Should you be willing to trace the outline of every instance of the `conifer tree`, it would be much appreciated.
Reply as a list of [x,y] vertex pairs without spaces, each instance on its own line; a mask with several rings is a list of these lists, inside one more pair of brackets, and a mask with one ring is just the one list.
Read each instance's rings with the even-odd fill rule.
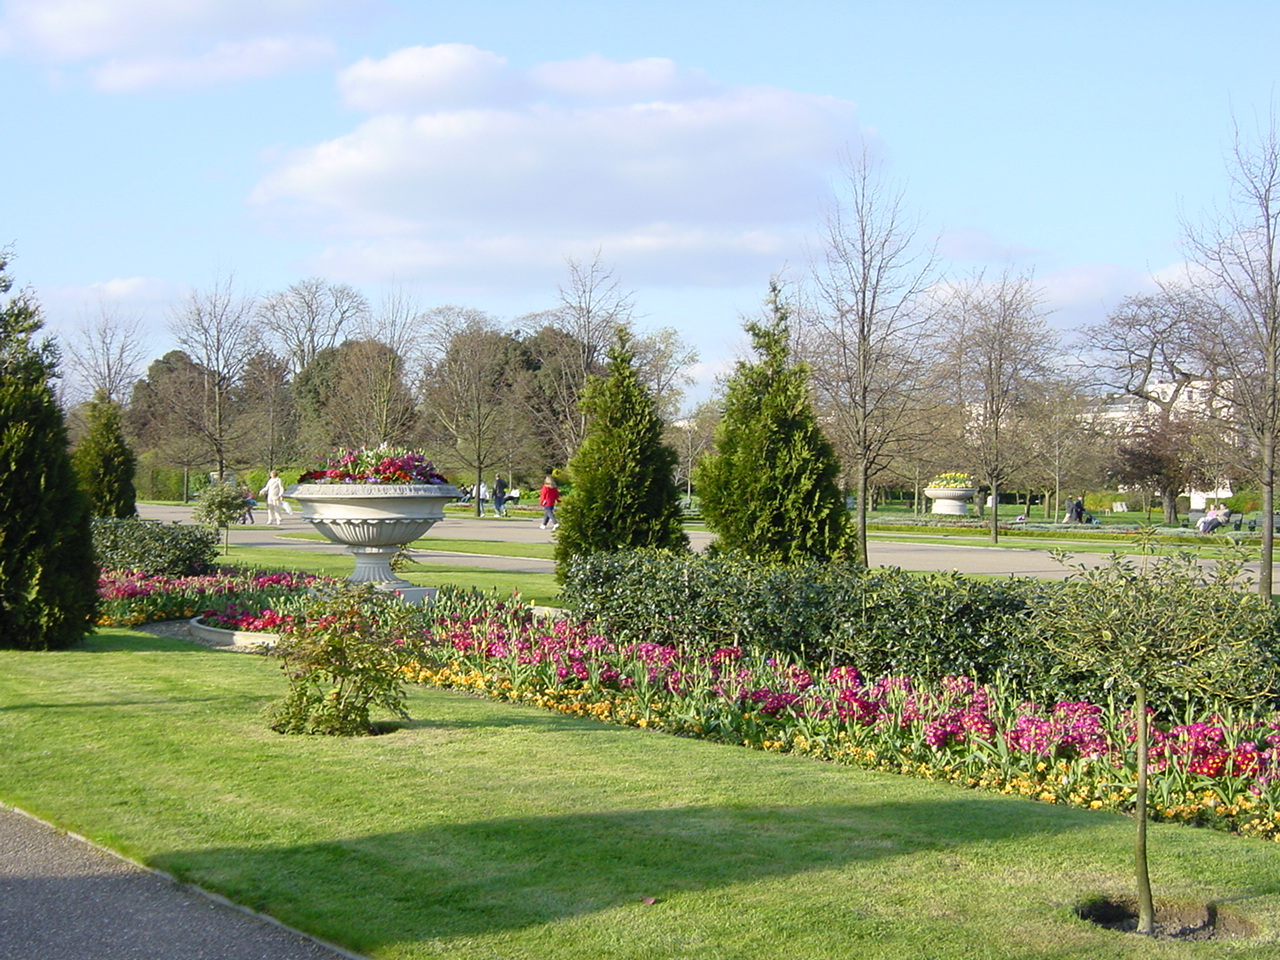
[[556,547],[557,570],[561,576],[572,556],[602,551],[609,552],[635,548],[686,549],[688,541],[683,531],[675,475],[678,453],[663,442],[664,425],[651,392],[640,382],[626,329],[620,328],[603,377],[590,378],[581,402],[588,424],[583,442],[567,466],[572,488],[559,509],[559,530]]
[[770,287],[768,322],[746,324],[757,360],[739,362],[727,386],[722,420],[717,435],[715,452],[701,462],[693,475],[704,518],[718,536],[715,549],[743,553],[759,560],[789,562],[802,559],[828,559],[845,554],[849,535],[848,515],[838,483],[839,462],[829,441],[821,432],[810,399],[807,367],[792,360],[789,344],[789,311],[776,280]]
[[136,457],[126,443],[122,431],[121,409],[102,391],[98,392],[88,406],[86,417],[88,424],[87,432],[73,453],[73,464],[82,489],[88,498],[92,515],[101,517],[122,518],[137,516],[135,483]]
[[[0,304],[0,647],[23,649],[63,649],[77,642],[93,629],[97,603],[97,571],[92,552],[89,509],[75,478],[68,449],[67,427],[49,382],[57,373],[58,352],[50,339],[37,343],[32,339],[42,325],[36,303],[25,293]],[[13,280],[5,274],[8,256],[0,251],[0,294],[9,293]]]

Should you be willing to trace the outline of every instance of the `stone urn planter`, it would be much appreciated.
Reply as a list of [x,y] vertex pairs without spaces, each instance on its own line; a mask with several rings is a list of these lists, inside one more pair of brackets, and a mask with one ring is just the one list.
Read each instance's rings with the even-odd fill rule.
[[401,591],[421,590],[396,576],[389,563],[401,548],[424,534],[444,516],[443,506],[461,496],[461,491],[449,484],[334,483],[326,484],[300,483],[285,492],[301,504],[301,518],[330,540],[344,545],[355,558],[355,569],[347,579],[354,583],[372,583],[387,589]]
[[931,509],[932,514],[965,516],[969,514],[969,502],[977,495],[977,489],[970,487],[926,487],[923,493],[933,501]]

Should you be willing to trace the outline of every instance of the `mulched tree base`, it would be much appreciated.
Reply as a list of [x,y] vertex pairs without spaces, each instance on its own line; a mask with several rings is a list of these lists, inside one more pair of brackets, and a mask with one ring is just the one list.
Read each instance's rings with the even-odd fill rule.
[[[1186,902],[1156,902],[1154,939],[1186,941],[1237,939],[1254,936],[1259,931],[1253,923],[1212,903],[1207,904]],[[1105,928],[1123,932],[1135,932],[1137,927],[1137,902],[1130,898],[1094,898],[1075,906],[1075,914],[1081,918]]]

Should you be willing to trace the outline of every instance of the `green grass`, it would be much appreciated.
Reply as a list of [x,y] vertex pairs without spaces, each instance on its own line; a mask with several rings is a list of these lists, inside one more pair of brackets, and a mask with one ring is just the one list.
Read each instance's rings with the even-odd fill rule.
[[[439,537],[424,537],[412,542],[409,547],[414,550],[431,550],[444,552],[482,555],[544,559],[551,560],[554,556],[554,543],[526,543],[498,540],[480,540]],[[327,542],[324,536],[318,533],[300,532],[283,535],[282,540],[294,539],[321,542]]]
[[[505,598],[517,590],[523,598],[537,604],[555,605],[560,589],[549,564],[547,573],[512,572],[486,569],[448,562],[425,562],[410,565],[400,571],[400,576],[417,586],[456,585],[494,591]],[[218,552],[216,562],[261,569],[299,571],[326,575],[344,579],[353,570],[353,559],[336,545],[327,550],[297,549],[284,545],[277,547],[251,547],[232,544],[228,553]]]
[[260,713],[285,687],[275,664],[262,659],[114,629],[73,651],[51,654],[0,652],[0,799],[326,939],[378,958],[508,958],[512,960],[860,958],[1274,958],[1280,914],[1280,865],[1273,846],[1201,830],[1156,826],[1152,832],[1153,875],[1159,895],[1223,903],[1264,926],[1261,938],[1234,944],[1160,944],[1092,928],[1071,915],[1070,904],[1086,895],[1129,891],[1131,823],[1120,817],[965,791],[948,786],[595,723],[431,689],[413,689],[410,721],[386,736],[351,740],[279,737],[267,730]]
[[[1096,537],[1092,540],[1067,534],[1055,536],[1047,532],[1038,536],[1001,531],[999,542],[992,545],[989,532],[978,530],[940,534],[935,531],[917,534],[904,530],[892,531],[883,528],[868,531],[868,540],[892,542],[904,542],[954,546],[958,545],[993,546],[999,549],[1028,550],[1045,552],[1061,549],[1069,553],[1077,553],[1134,555],[1142,552],[1131,536]],[[1225,538],[1211,538],[1207,536],[1198,540],[1171,538],[1156,540],[1155,547],[1162,551],[1192,550],[1198,553],[1211,555],[1229,545]]]

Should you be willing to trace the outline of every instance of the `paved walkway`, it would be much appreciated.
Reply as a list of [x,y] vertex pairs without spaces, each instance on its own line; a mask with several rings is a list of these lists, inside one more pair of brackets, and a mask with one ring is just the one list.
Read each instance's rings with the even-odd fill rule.
[[322,944],[302,934],[145,869],[0,804],[0,960],[334,960],[358,956]]
[[[1017,575],[1044,578],[1063,578],[1068,571],[1051,559],[1048,550],[991,547],[973,544],[951,545],[871,539],[867,549],[872,566],[896,567],[914,571],[952,571],[999,576]],[[551,543],[553,534],[539,528],[540,518],[480,518],[451,515],[434,526],[427,535],[432,538],[468,540],[500,540],[515,543]],[[298,539],[289,535],[309,532],[311,528],[297,513],[286,517],[281,526],[231,526],[231,544],[249,546],[288,546],[298,549],[341,553],[343,548],[330,542]],[[515,572],[551,572],[554,564],[549,560],[456,553],[438,548],[414,551],[421,560]],[[144,518],[190,523],[191,507],[143,505],[138,509]],[[695,550],[703,548],[713,537],[705,531],[690,531],[690,541]],[[1080,554],[1079,561],[1092,565],[1102,561],[1102,554]]]

